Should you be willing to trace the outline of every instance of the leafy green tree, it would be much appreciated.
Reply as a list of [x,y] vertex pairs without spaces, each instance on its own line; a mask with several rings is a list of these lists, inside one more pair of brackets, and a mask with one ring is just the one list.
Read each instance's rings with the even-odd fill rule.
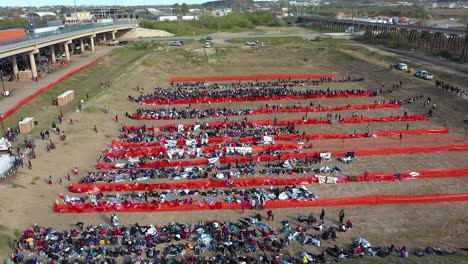
[[185,3],[183,3],[180,8],[182,14],[185,15],[190,13],[189,6]]

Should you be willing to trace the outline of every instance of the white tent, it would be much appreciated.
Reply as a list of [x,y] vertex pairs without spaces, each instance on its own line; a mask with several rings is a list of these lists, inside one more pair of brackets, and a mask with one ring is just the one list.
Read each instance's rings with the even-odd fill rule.
[[6,138],[2,137],[1,139],[0,137],[0,151],[7,151],[11,146],[11,144]]
[[10,171],[14,164],[14,158],[9,156],[10,155],[0,155],[0,178],[2,178],[6,177],[9,171]]

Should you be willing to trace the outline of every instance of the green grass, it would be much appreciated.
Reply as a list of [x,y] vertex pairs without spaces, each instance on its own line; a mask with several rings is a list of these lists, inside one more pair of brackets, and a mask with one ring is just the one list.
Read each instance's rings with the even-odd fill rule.
[[[126,71],[128,65],[142,57],[147,52],[143,49],[138,49],[130,47],[115,48],[110,57],[112,64],[106,61],[110,58],[105,58],[100,62],[93,66],[71,77],[40,95],[27,104],[21,107],[11,116],[4,121],[5,127],[17,127],[21,118],[31,116],[37,118],[36,114],[44,104],[47,108],[47,113],[41,113],[42,119],[38,120],[39,124],[36,130],[48,128],[53,120],[56,120],[56,115],[60,110],[64,111],[70,111],[77,108],[78,100],[85,99],[87,94],[90,99],[101,93],[100,82],[104,82],[111,81],[115,79]],[[75,92],[75,100],[71,103],[65,106],[56,106],[52,105],[52,100],[65,91],[73,88]],[[86,109],[86,111],[91,111],[94,109]]]
[[217,17],[206,15],[202,16],[199,20],[189,21],[165,22],[156,22],[145,20],[139,23],[142,28],[164,30],[174,34],[177,36],[196,36],[205,35],[216,32],[237,32],[254,29],[257,26],[266,26],[275,27],[284,25],[286,23],[268,12],[243,13],[235,12],[227,16]]
[[0,251],[8,251],[6,250],[10,249],[11,245],[13,242],[13,238],[9,235],[1,233],[0,234]]

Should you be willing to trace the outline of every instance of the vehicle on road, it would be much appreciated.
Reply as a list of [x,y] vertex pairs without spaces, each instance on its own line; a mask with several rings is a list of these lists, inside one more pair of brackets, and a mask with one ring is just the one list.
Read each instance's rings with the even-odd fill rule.
[[118,43],[119,46],[123,46],[128,44],[128,41],[124,40],[125,41],[119,41],[119,45]]
[[210,42],[206,42],[204,46],[206,48],[210,48],[214,45]]
[[424,79],[429,80],[433,79],[433,75],[431,75],[426,71],[417,71],[414,73],[414,77],[415,75],[416,77]]
[[246,45],[251,46],[258,46],[259,42],[257,41],[249,41],[245,43]]
[[398,70],[408,70],[408,68],[407,64],[403,63],[396,63],[398,64],[394,64],[394,68]]
[[205,40],[210,41],[213,39],[211,36],[207,36],[206,35]]

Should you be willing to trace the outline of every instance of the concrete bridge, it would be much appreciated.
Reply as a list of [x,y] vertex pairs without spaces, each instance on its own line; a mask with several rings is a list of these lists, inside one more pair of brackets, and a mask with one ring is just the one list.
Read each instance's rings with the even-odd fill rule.
[[388,24],[376,23],[346,19],[340,19],[330,18],[314,15],[299,15],[300,23],[317,25],[325,29],[343,32],[350,27],[354,27],[355,32],[360,31],[365,32],[365,36],[370,39],[384,39],[387,43],[391,42],[405,47],[417,49],[432,53],[447,54],[464,62],[468,61],[468,31],[451,29],[424,27],[409,25]]
[[11,43],[6,43],[0,44],[0,59],[8,57],[11,63],[14,75],[17,76],[18,72],[17,56],[21,54],[23,62],[29,62],[29,67],[31,70],[33,79],[37,77],[36,61],[41,61],[39,49],[48,49],[47,53],[50,54],[50,61],[56,63],[56,49],[64,54],[64,59],[70,62],[70,51],[75,51],[77,46],[81,52],[85,52],[85,46],[90,48],[88,49],[94,52],[96,44],[106,42],[108,38],[111,40],[115,39],[121,34],[133,29],[137,26],[137,22],[125,20],[126,21],[114,21],[114,23],[104,24],[94,24],[77,26],[69,29],[66,28],[59,33],[41,34],[39,36]]

